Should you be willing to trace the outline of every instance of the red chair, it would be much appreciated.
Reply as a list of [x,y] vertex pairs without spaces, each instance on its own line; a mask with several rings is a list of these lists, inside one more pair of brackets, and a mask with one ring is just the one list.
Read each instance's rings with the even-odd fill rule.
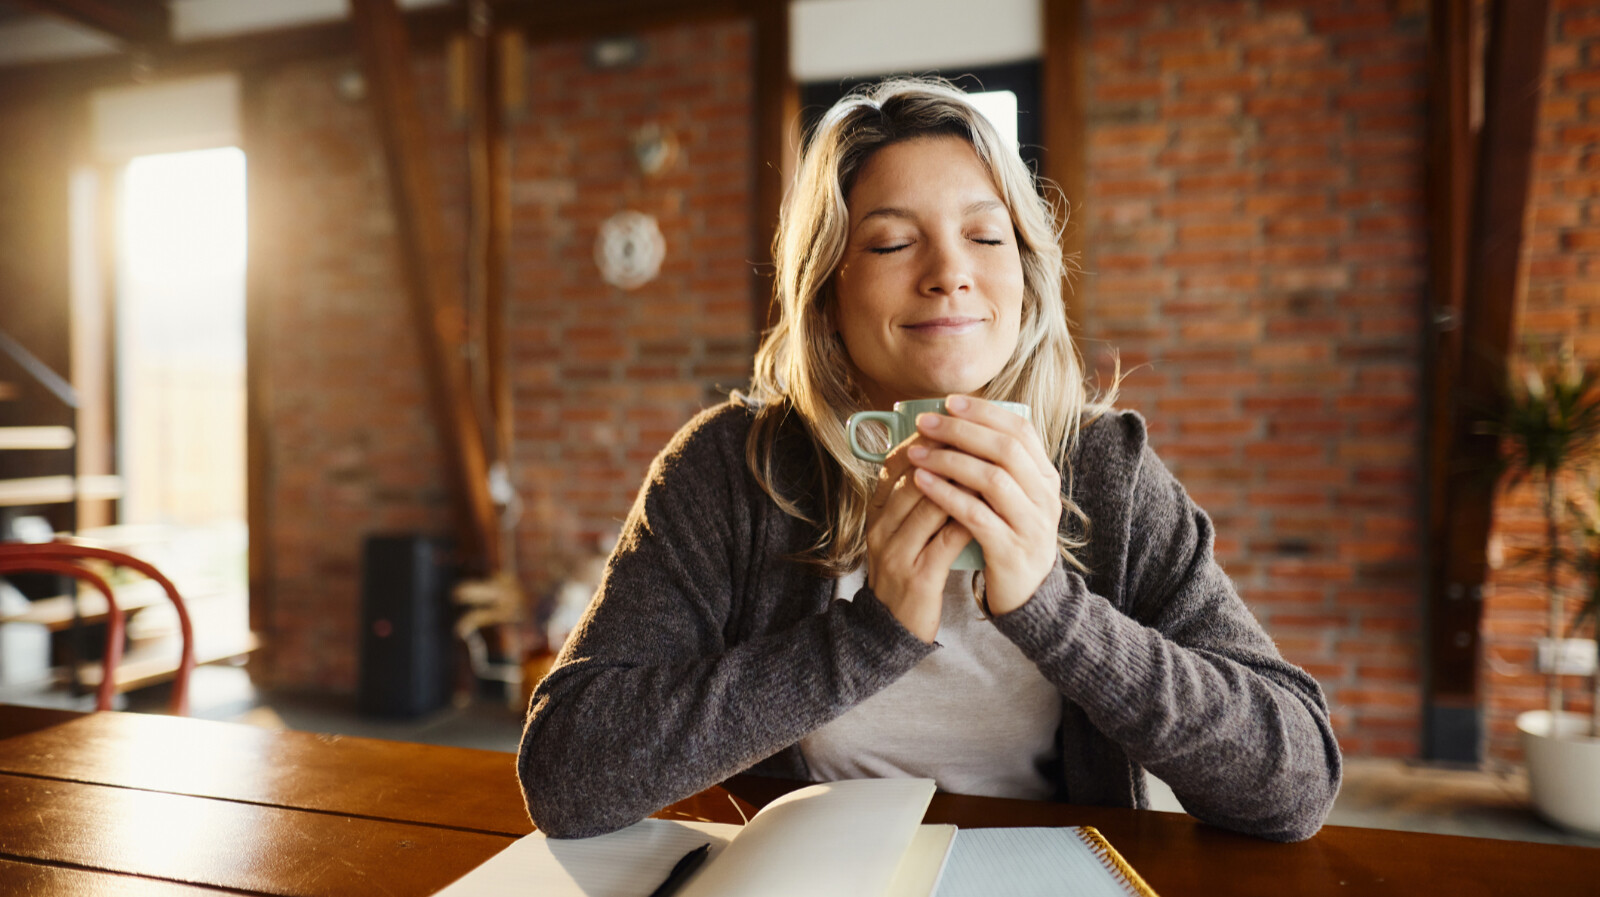
[[177,715],[187,715],[189,710],[188,691],[189,678],[195,665],[193,646],[193,628],[185,603],[171,581],[152,565],[131,555],[107,549],[58,541],[46,543],[0,543],[0,574],[23,572],[44,572],[68,575],[84,581],[95,587],[107,599],[109,620],[107,644],[102,663],[102,680],[97,692],[97,710],[110,710],[116,692],[114,672],[121,659],[125,620],[108,583],[94,571],[81,565],[82,561],[93,559],[136,570],[158,583],[172,602],[179,618],[182,640],[182,654],[171,694],[170,711]]

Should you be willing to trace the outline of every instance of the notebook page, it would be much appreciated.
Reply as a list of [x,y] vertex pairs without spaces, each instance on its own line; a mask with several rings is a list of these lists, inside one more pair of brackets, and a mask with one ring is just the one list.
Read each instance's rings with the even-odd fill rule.
[[1067,893],[1075,897],[1128,897],[1134,895],[1078,836],[1074,828],[995,828],[987,829],[962,829],[956,836],[936,897],[974,897],[1003,894],[1007,897],[1058,897]]
[[933,780],[908,778],[841,781],[806,787],[775,800],[749,821],[732,844],[688,882],[678,897],[729,897],[736,894],[769,897],[880,897],[885,893],[911,843],[934,789]]
[[520,839],[436,895],[436,897],[640,897],[651,893],[685,854],[703,844],[712,843],[709,864],[741,827],[736,825],[649,819],[615,832],[587,839],[549,839],[538,831]]

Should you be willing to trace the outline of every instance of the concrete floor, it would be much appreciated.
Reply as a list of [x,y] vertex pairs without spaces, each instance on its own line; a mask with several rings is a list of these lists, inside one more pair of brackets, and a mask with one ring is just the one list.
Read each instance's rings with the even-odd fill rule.
[[[1438,767],[1405,760],[1347,759],[1342,788],[1328,822],[1339,825],[1600,847],[1600,839],[1563,831],[1536,817],[1528,803],[1526,781],[1521,770],[1498,772]],[[350,701],[257,693],[243,670],[226,667],[199,668],[190,685],[194,716],[271,727],[515,752],[520,730],[520,715],[501,701],[484,698],[462,707],[449,707],[418,719],[402,721],[374,719],[357,715]],[[151,688],[131,698],[128,709],[162,711],[165,706],[164,688]],[[1154,809],[1182,811],[1176,800],[1161,782],[1151,783]]]

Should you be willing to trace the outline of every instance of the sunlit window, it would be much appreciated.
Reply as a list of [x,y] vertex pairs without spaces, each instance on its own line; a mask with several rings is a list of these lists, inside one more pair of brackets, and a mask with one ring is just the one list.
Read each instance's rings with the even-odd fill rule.
[[969,101],[994,125],[1008,145],[1014,149],[1018,148],[1018,99],[1016,94],[1009,90],[999,90],[971,93],[967,94]]
[[118,204],[117,329],[117,445],[125,493],[118,522],[167,547],[174,579],[187,591],[243,593],[245,574],[245,356],[246,156],[237,147],[137,157],[124,170]]

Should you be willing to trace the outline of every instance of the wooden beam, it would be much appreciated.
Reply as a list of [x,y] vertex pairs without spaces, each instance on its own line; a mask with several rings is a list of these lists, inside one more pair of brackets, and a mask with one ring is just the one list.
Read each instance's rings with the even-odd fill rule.
[[383,145],[392,204],[401,244],[399,248],[417,336],[428,374],[440,442],[445,451],[458,513],[459,548],[464,557],[495,573],[501,567],[496,515],[489,495],[486,455],[478,409],[462,366],[461,289],[455,277],[430,156],[430,144],[416,94],[405,27],[394,0],[352,0],[351,9],[371,103]]
[[[506,296],[506,272],[511,224],[509,154],[505,104],[506,84],[500,69],[519,47],[520,33],[508,31],[498,32],[493,8],[484,0],[474,0],[469,6],[468,66],[469,70],[468,141],[470,204],[468,219],[468,306],[475,316],[473,332],[479,348],[473,378],[475,389],[487,399],[489,455],[492,461],[509,465],[513,449],[513,409],[508,367],[509,355]],[[515,533],[497,529],[504,569],[515,571]]]
[[[1428,598],[1428,705],[1480,713],[1479,663],[1482,587],[1488,574],[1487,545],[1493,519],[1497,439],[1480,432],[1479,421],[1495,412],[1514,343],[1518,277],[1537,131],[1537,120],[1548,25],[1548,0],[1496,0],[1491,7],[1490,34],[1484,69],[1484,120],[1477,153],[1466,260],[1434,257],[1433,275],[1446,290],[1462,277],[1460,329],[1448,382],[1436,385],[1450,405],[1450,447],[1443,491],[1442,538],[1434,547],[1435,571]],[[1447,9],[1454,40],[1461,41],[1465,26]],[[1449,133],[1460,135],[1460,110],[1449,110]],[[1459,78],[1461,62],[1437,62]],[[1455,230],[1445,221],[1446,230],[1434,236],[1447,244]],[[1458,166],[1465,150],[1456,145],[1448,150]],[[1478,744],[1471,744],[1471,756],[1452,756],[1447,759],[1477,759]],[[1445,191],[1459,190],[1453,179]]]
[[[148,56],[149,70],[139,77],[182,77],[227,71],[265,70],[303,60],[320,59],[351,53],[356,49],[354,27],[350,21],[336,21],[227,36],[154,48]],[[52,92],[73,93],[134,83],[136,74],[127,54],[0,67],[0,102]],[[418,9],[406,15],[406,24],[415,49],[441,48],[451,34],[461,31],[461,10],[451,7]]]
[[1424,365],[1426,384],[1426,538],[1424,555],[1427,573],[1425,612],[1427,635],[1423,755],[1430,759],[1474,759],[1481,726],[1477,718],[1478,689],[1475,664],[1463,671],[1459,661],[1464,655],[1453,644],[1466,621],[1450,609],[1469,598],[1464,587],[1448,590],[1449,568],[1451,464],[1454,453],[1467,268],[1471,217],[1473,152],[1470,106],[1474,78],[1482,75],[1473,44],[1471,0],[1433,0],[1430,10],[1428,176],[1428,204],[1430,281],[1425,312]]
[[267,649],[258,658],[267,665],[267,679],[275,675],[270,665],[275,660],[277,599],[274,544],[276,513],[270,416],[274,405],[271,377],[273,308],[279,307],[279,282],[276,266],[283,257],[282,235],[287,224],[281,185],[287,176],[282,154],[272,152],[271,123],[268,112],[265,79],[247,69],[241,78],[240,105],[241,141],[249,166],[246,182],[248,251],[246,257],[245,391],[246,395],[246,509],[248,540],[248,610],[250,631],[268,634]]
[[[500,27],[521,29],[532,44],[701,21],[751,16],[761,0],[590,0],[582,4],[496,3],[495,20]],[[355,33],[351,21],[335,21],[154,47],[151,60],[153,77],[173,77],[260,68],[351,52],[355,47]],[[126,54],[0,67],[0,103],[15,95],[36,95],[49,90],[77,91],[132,83],[135,74]],[[416,9],[403,15],[415,48],[437,48],[462,29],[461,9],[453,6]]]
[[755,329],[761,333],[776,323],[778,311],[774,298],[772,251],[782,203],[797,163],[798,135],[793,133],[799,121],[799,90],[790,73],[789,0],[762,0],[754,16],[755,38],[755,131],[754,240],[751,257],[756,263],[752,278],[752,307]]
[[151,46],[165,44],[170,40],[170,14],[163,0],[13,0],[13,3],[63,18],[108,35],[127,44],[138,46]]
[[[1043,11],[1044,53],[1041,68],[1042,141],[1044,148],[1044,175],[1061,189],[1068,207],[1061,210],[1065,223],[1061,246],[1068,259],[1084,264],[1088,230],[1087,117],[1087,56],[1084,0],[1046,0]],[[1067,295],[1068,310],[1080,338],[1087,320],[1082,279],[1074,278],[1074,290]]]
[[586,0],[580,3],[530,3],[525,0],[497,0],[495,16],[497,25],[525,29],[530,41],[537,42],[613,34],[658,27],[757,14],[771,0]]

